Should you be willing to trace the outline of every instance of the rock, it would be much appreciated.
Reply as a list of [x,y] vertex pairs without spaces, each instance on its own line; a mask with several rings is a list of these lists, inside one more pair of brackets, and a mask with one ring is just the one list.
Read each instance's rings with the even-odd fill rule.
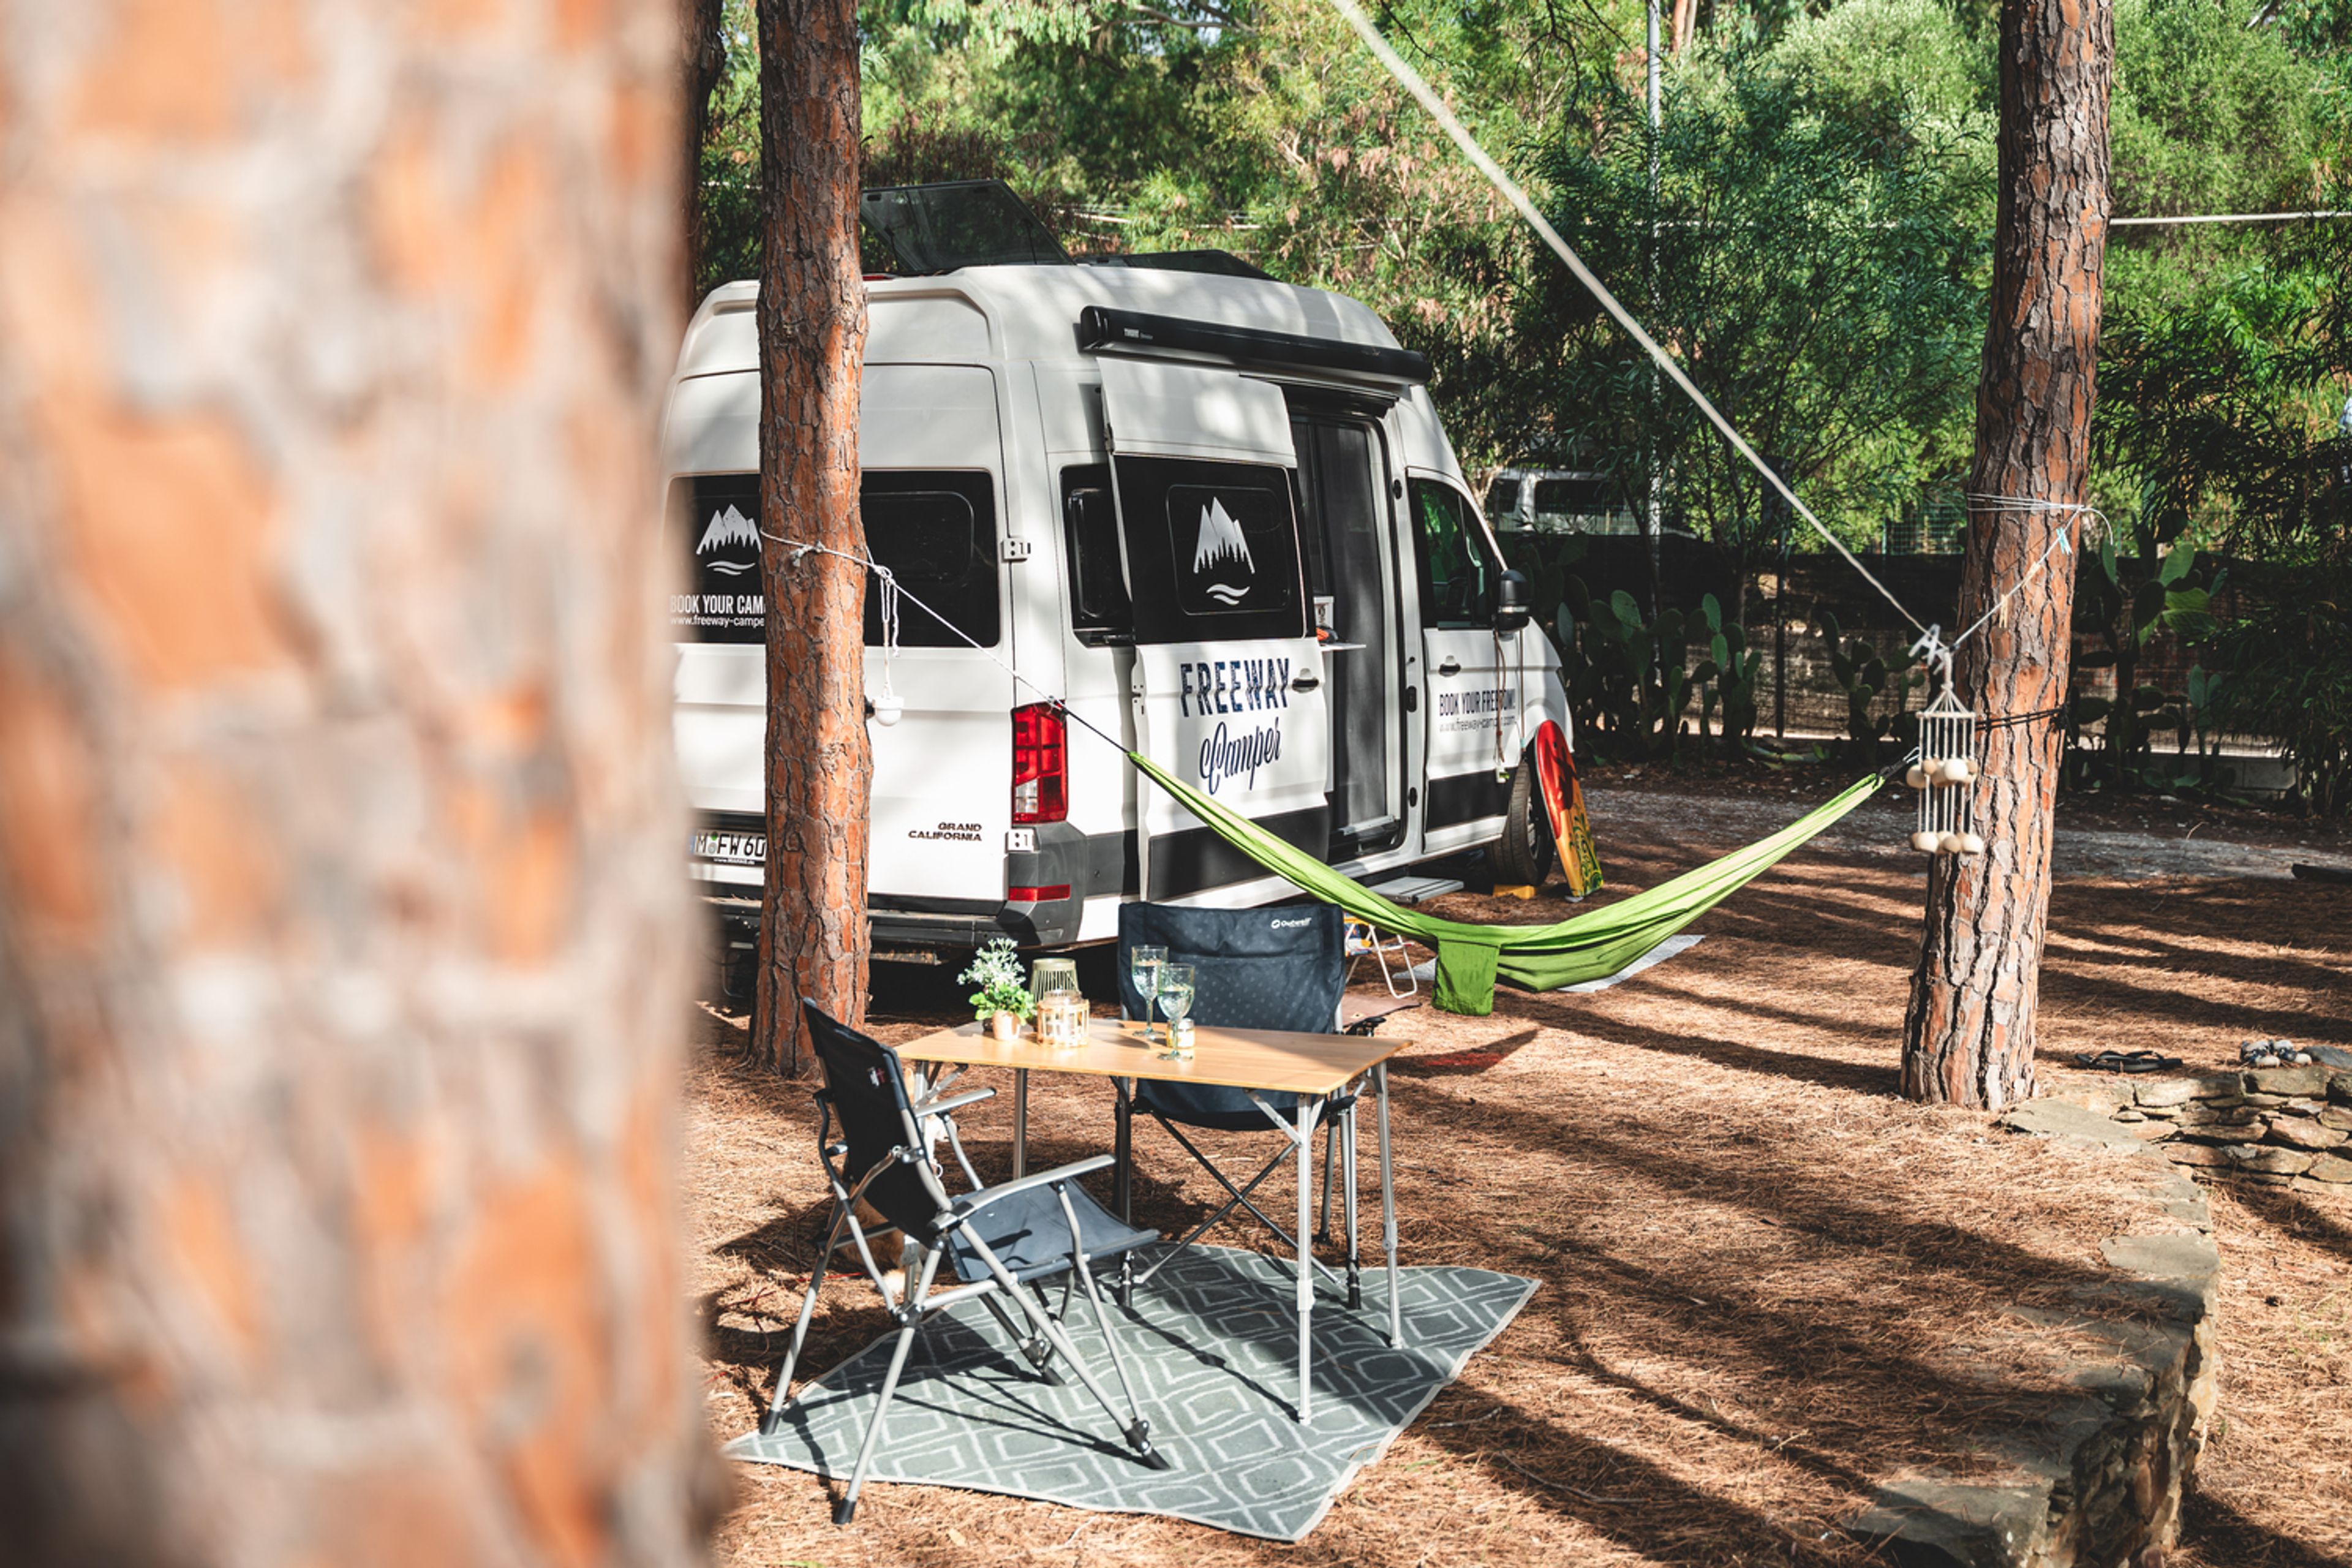
[[2276,1109],[2285,1104],[2290,1097],[2285,1095],[2257,1092],[2250,1092],[2241,1097],[2240,1103],[2245,1106],[2265,1110]]
[[2331,1149],[2352,1139],[2352,1133],[2322,1127],[2315,1121],[2300,1119],[2282,1118],[2268,1124],[2267,1142],[2314,1151]]
[[2174,1123],[2159,1121],[2150,1121],[2129,1126],[2129,1136],[2146,1142],[2151,1142],[2173,1137],[2179,1131]]
[[2223,1145],[2239,1144],[2262,1142],[2268,1131],[2263,1123],[2256,1121],[2250,1123],[2177,1127],[2175,1136],[2178,1141]]
[[2322,1154],[2315,1157],[2304,1174],[2314,1181],[2333,1184],[2352,1184],[2352,1160],[2331,1154]]
[[2340,1103],[2352,1103],[2352,1070],[2337,1070],[2330,1074],[2327,1092],[2330,1099]]
[[2142,1108],[2179,1106],[2200,1097],[2204,1085],[2198,1080],[2183,1079],[2156,1080],[2137,1086],[2134,1098],[2137,1104]]
[[2242,1104],[2227,1105],[2215,1103],[2206,1103],[2183,1108],[2179,1116],[2179,1121],[2183,1127],[2202,1126],[2241,1126],[2252,1124],[2260,1119],[2255,1108]]
[[2144,1114],[2136,1110],[2121,1109],[2112,1112],[2110,1120],[2125,1123],[2138,1123],[2147,1120]]
[[2288,1117],[2307,1118],[2315,1117],[2324,1107],[2324,1101],[2305,1098],[2291,1099],[2274,1110],[2276,1114]]
[[2306,1048],[2306,1052],[2314,1061],[2331,1068],[2352,1069],[2352,1052],[2340,1047],[2323,1046],[2313,1046]]
[[2232,1180],[2245,1184],[2278,1187],[2289,1187],[2296,1185],[2303,1178],[2289,1175],[2249,1171],[2232,1172]]
[[2136,1151],[2140,1146],[2126,1129],[2111,1121],[2105,1115],[2068,1101],[2053,1099],[2037,1099],[2020,1105],[2000,1119],[1999,1125],[2018,1132],[2057,1139],[2081,1146],[2093,1146]]
[[2245,1089],[2250,1093],[2273,1094],[2286,1097],[2318,1094],[2326,1090],[2328,1076],[2326,1069],[2316,1064],[2252,1069],[2242,1075]]
[[2352,1131],[2352,1108],[2331,1107],[2321,1111],[2316,1118],[2320,1125],[2345,1131]]
[[2306,1172],[2315,1162],[2315,1154],[2284,1148],[2238,1144],[2222,1147],[2221,1152],[2226,1161],[2235,1169],[2256,1173],[2292,1176]]
[[2051,1510],[2050,1481],[2022,1486],[1981,1486],[1920,1479],[1897,1482],[1880,1488],[1868,1510],[1846,1522],[1846,1529],[1863,1540],[1880,1544],[1891,1563],[1946,1565],[1949,1568],[2023,1562],[2046,1543],[2047,1518]]
[[2174,1119],[2179,1117],[2186,1108],[2172,1106],[2142,1106],[2137,1108],[2140,1114],[2150,1119]]
[[2175,1141],[2167,1143],[2163,1152],[2173,1164],[2193,1166],[2222,1166],[2230,1163],[2221,1147],[2201,1143]]

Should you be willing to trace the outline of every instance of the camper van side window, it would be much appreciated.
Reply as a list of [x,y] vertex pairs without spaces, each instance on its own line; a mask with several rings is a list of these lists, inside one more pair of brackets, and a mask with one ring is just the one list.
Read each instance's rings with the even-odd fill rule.
[[1135,637],[1143,643],[1299,637],[1305,630],[1299,541],[1289,469],[1265,465],[1131,456],[1116,459],[1116,477],[1134,596]]
[[1500,568],[1488,554],[1481,530],[1465,497],[1447,485],[1416,479],[1411,483],[1423,624],[1428,629],[1454,629],[1492,626],[1495,617],[1495,589]]
[[1106,463],[1067,467],[1061,471],[1064,523],[1073,625],[1082,641],[1093,645],[1132,640],[1132,612],[1123,574],[1109,468]]
[[[1001,633],[992,483],[988,473],[972,471],[867,471],[861,483],[860,510],[869,554],[908,591],[982,647],[994,646]],[[899,616],[898,641],[905,647],[964,647],[963,639],[924,612],[907,605]],[[869,647],[882,645],[878,582],[868,574],[864,611],[864,639]]]

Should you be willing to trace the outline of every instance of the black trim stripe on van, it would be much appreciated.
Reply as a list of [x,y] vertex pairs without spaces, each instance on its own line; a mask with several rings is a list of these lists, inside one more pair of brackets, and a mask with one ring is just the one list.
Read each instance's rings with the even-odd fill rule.
[[[1150,837],[1150,862],[1145,891],[1150,899],[1161,901],[1266,876],[1265,869],[1204,827]],[[1254,819],[1259,827],[1321,859],[1329,843],[1329,809],[1326,805]]]
[[1508,807],[1509,784],[1496,779],[1491,769],[1474,773],[1433,779],[1428,782],[1424,828],[1434,829],[1503,815]]
[[1269,367],[1302,367],[1358,373],[1413,384],[1426,384],[1432,376],[1429,357],[1414,351],[1181,319],[1090,305],[1081,310],[1076,326],[1078,348],[1088,353],[1106,347],[1172,350],[1210,354],[1242,364]]

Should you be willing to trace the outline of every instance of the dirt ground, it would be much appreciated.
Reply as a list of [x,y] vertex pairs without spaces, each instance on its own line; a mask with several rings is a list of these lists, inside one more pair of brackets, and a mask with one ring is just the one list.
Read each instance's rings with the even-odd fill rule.
[[[1541,1282],[1528,1308],[1295,1548],[1148,1517],[1099,1514],[940,1489],[872,1486],[852,1529],[832,1529],[823,1485],[798,1472],[743,1466],[721,1556],[742,1566],[906,1563],[1741,1563],[1868,1561],[1835,1527],[1890,1476],[1996,1474],[1983,1446],[2057,1379],[2062,1345],[2022,1331],[2008,1310],[2098,1288],[2100,1237],[2150,1217],[2128,1164],[1999,1132],[1985,1117],[1911,1108],[1893,1094],[1922,879],[1916,858],[1877,852],[1902,823],[1872,808],[1822,848],[1797,856],[1703,921],[1697,947],[1601,994],[1537,996],[1506,990],[1489,1019],[1412,1012],[1388,1026],[1413,1042],[1395,1066],[1404,1260],[1504,1268]],[[2274,869],[2224,878],[2121,874],[2080,864],[2056,889],[2041,1015],[2044,1087],[2081,1083],[2071,1052],[2149,1047],[2219,1068],[2250,1035],[2352,1046],[2352,888],[2284,879]],[[2263,1189],[2213,1196],[2224,1261],[2222,1416],[2174,1564],[2352,1564],[2352,1209]],[[756,1421],[825,1221],[806,1092],[744,1064],[740,1020],[711,1016],[690,1085],[688,1176],[713,1431],[732,1436]],[[1613,893],[1632,890],[1754,836],[1831,786],[1646,789],[1595,779],[1594,820]],[[1074,1159],[1108,1147],[1107,1090],[1040,1079],[1032,1098],[1032,1161]],[[1163,1139],[1139,1136],[1139,1218],[1166,1229],[1207,1208],[1208,1185]],[[905,1038],[954,1017],[958,997],[937,972],[898,970],[877,984],[876,1032]],[[844,1285],[819,1315],[808,1365],[822,1372],[885,1329],[869,1290]],[[2290,821],[2205,822],[2195,839],[2324,858]],[[1003,1169],[1011,1113],[1000,1099],[962,1118],[985,1176]],[[1459,894],[1443,907],[1471,919],[1548,920],[1564,908]],[[2093,816],[2061,830],[2134,837],[2131,823]]]

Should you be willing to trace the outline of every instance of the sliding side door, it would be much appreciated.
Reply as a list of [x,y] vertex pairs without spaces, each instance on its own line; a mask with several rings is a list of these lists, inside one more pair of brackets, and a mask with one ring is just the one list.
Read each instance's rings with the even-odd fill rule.
[[[1163,768],[1319,858],[1329,841],[1329,719],[1304,586],[1288,413],[1276,386],[1224,369],[1103,356],[1100,361],[1114,488],[1137,643],[1132,688],[1138,745]],[[1159,789],[1139,787],[1139,847],[1144,896],[1161,901],[1206,895],[1202,902],[1242,903],[1286,889],[1211,834]]]

